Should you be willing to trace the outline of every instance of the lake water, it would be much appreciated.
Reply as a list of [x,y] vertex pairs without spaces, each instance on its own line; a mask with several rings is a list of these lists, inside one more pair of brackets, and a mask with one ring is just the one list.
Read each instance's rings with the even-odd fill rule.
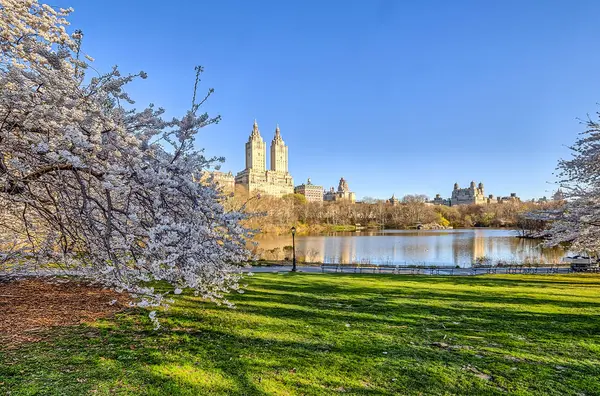
[[[345,232],[326,234],[296,236],[296,253],[299,259],[305,258],[307,262],[336,263],[413,264],[447,265],[469,267],[478,257],[488,257],[494,262],[500,260],[519,263],[558,263],[567,253],[561,248],[544,249],[539,246],[540,241],[536,240],[517,238],[517,231],[502,229],[480,229],[430,230],[425,231],[405,230],[383,230],[359,232]],[[291,256],[290,250],[285,251],[284,247],[293,245],[291,235],[278,236],[265,234],[256,238],[262,257],[266,259],[280,259]]]

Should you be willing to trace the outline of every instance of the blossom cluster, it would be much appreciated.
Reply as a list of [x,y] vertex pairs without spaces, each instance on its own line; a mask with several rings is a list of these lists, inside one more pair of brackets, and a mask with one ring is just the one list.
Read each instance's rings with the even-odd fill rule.
[[117,67],[103,75],[86,78],[89,60],[79,59],[80,32],[75,38],[68,37],[65,28],[70,10],[57,10],[32,0],[0,0],[0,206],[7,209],[0,214],[0,251],[13,242],[11,252],[19,251],[19,263],[52,263],[116,289],[137,295],[142,306],[155,306],[165,303],[165,294],[152,287],[156,281],[168,283],[177,294],[189,288],[196,294],[218,302],[225,301],[225,294],[239,288],[241,265],[250,256],[245,246],[250,231],[241,226],[242,213],[223,209],[221,194],[212,183],[199,181],[198,174],[215,164],[215,158],[206,158],[201,150],[195,149],[195,139],[200,129],[218,122],[219,118],[200,112],[197,103],[180,119],[163,120],[164,111],[151,105],[142,110],[134,109],[125,88],[133,79],[146,77],[144,72],[122,76]]
[[530,218],[549,222],[550,226],[539,235],[547,238],[546,245],[551,246],[567,243],[573,251],[595,255],[599,255],[600,249],[600,123],[592,119],[583,122],[586,128],[571,147],[572,158],[559,161],[556,175],[565,194],[566,202],[564,206],[559,209],[529,213]]

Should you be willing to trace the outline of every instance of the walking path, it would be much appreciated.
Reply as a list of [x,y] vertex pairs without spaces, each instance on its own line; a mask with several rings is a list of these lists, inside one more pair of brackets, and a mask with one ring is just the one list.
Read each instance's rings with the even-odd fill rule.
[[[386,266],[370,266],[330,264],[324,264],[320,266],[315,265],[311,266],[297,266],[297,272],[302,273],[350,273],[383,274],[426,275],[453,275],[458,276],[492,274],[556,274],[560,273],[564,274],[573,272],[570,266],[543,266],[537,267],[533,266],[481,267],[456,268],[454,267],[430,267]],[[43,276],[66,275],[77,276],[82,274],[76,271],[42,270],[41,271],[23,272],[0,272],[0,281],[26,277],[38,277]],[[246,273],[270,273],[291,272],[292,268],[291,264],[289,265],[255,266],[241,269]]]
[[[320,266],[297,266],[297,272],[312,273],[357,273],[380,274],[401,274],[424,275],[457,275],[461,276],[470,275],[495,274],[542,274],[565,273],[573,272],[569,266],[543,266],[538,267],[518,266],[496,267],[473,267],[465,268],[443,267],[423,267],[419,268],[402,266],[358,266],[346,265],[327,264]],[[276,265],[274,266],[255,266],[244,270],[244,272],[261,273],[291,272],[292,265]]]

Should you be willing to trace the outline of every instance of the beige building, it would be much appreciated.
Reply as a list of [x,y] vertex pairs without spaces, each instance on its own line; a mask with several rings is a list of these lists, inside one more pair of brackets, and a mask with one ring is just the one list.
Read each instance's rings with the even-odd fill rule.
[[234,191],[235,185],[235,179],[231,171],[227,173],[216,171],[211,172],[203,172],[200,180],[209,180],[214,182],[218,187],[222,189],[223,192],[230,193]]
[[442,198],[440,194],[436,194],[435,198],[430,202],[434,205],[439,205],[450,206],[450,201],[451,200]]
[[437,205],[444,205],[453,206],[460,205],[483,204],[514,202],[521,202],[520,198],[515,193],[511,193],[510,196],[500,197],[495,197],[491,194],[485,197],[483,183],[479,183],[476,187],[475,182],[471,182],[469,188],[460,189],[457,183],[454,184],[454,188],[450,199],[445,199],[440,196],[440,194],[436,194],[435,198],[430,203]]
[[323,202],[323,187],[312,184],[309,177],[306,184],[304,183],[294,188],[294,192],[305,196],[308,202]]
[[497,198],[497,202],[499,203],[516,202],[521,202],[521,199],[515,194],[517,193],[511,193],[510,196],[500,197]]
[[335,191],[334,187],[331,187],[330,191],[328,191],[324,194],[323,199],[325,201],[339,201],[346,200],[355,203],[356,199],[355,198],[355,193],[350,191],[348,185],[347,181],[342,177],[340,180],[337,191]]
[[271,157],[270,170],[266,170],[266,145],[261,136],[256,121],[255,121],[248,141],[245,146],[246,156],[246,168],[235,176],[235,184],[244,187],[248,193],[252,195],[258,193],[279,197],[294,193],[293,181],[292,177],[288,171],[288,148],[285,144],[281,136],[279,126],[276,127],[274,138],[271,143],[270,152]]
[[489,197],[484,196],[484,188],[483,183],[480,182],[476,188],[475,182],[472,181],[469,188],[459,188],[458,183],[455,183],[450,202],[451,206],[461,205],[478,204],[483,204],[488,203]]
[[387,203],[392,205],[393,206],[397,206],[399,204],[399,200],[395,197],[395,194],[393,194],[391,198],[386,201]]

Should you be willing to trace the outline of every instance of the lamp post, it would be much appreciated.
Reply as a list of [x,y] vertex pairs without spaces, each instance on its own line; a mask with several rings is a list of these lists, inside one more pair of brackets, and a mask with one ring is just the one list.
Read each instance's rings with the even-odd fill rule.
[[292,226],[291,230],[293,245],[292,244],[293,250],[292,271],[292,272],[296,272],[296,264],[295,245],[295,238],[296,228]]

